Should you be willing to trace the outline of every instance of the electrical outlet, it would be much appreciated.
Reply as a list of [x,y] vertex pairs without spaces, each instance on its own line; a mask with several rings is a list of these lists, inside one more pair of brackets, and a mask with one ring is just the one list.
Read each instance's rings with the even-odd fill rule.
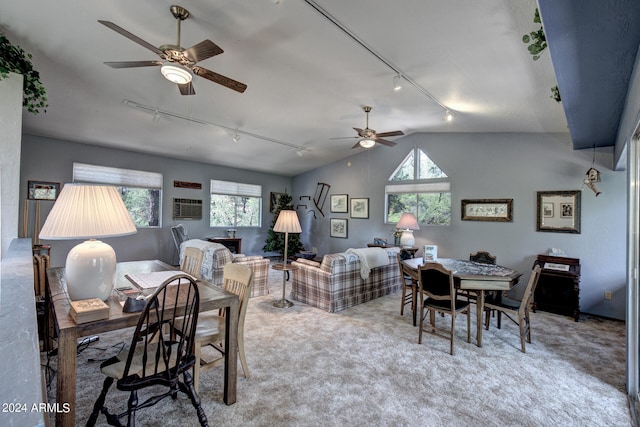
[[605,290],[604,295],[605,300],[610,300],[612,299],[612,295],[611,291],[606,291]]

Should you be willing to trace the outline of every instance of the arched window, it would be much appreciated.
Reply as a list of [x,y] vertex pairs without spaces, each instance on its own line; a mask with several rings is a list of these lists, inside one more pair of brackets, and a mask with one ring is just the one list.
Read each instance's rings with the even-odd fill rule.
[[403,212],[410,212],[414,214],[420,224],[431,225],[451,225],[451,204],[450,181],[447,175],[420,149],[414,148],[405,158],[390,176],[388,185],[385,186],[386,211],[385,223],[396,223]]

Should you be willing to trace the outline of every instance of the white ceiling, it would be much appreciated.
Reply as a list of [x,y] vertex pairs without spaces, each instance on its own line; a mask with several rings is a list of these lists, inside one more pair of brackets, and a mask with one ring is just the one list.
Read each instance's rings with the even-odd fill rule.
[[[563,107],[549,97],[556,82],[548,53],[533,62],[521,36],[540,27],[532,22],[536,0],[399,0],[315,0],[319,5],[391,65],[391,69],[302,0],[166,0],[54,1],[25,0],[0,2],[0,31],[29,52],[47,90],[49,107],[45,115],[24,113],[24,133],[292,176],[358,152],[351,148],[358,139],[331,139],[356,135],[353,127],[365,128],[363,105],[373,106],[368,125],[379,132],[401,130],[406,134],[418,132],[497,132],[568,133]],[[197,64],[248,85],[243,95],[197,76],[194,78],[195,96],[181,96],[175,86],[162,77],[157,67],[114,69],[102,64],[106,61],[157,60],[156,54],[98,23],[97,19],[111,21],[153,45],[176,43],[177,23],[169,11],[171,3],[185,7],[192,15],[182,23],[182,47],[188,47],[209,38],[226,52]],[[203,124],[165,115],[155,122],[152,113],[126,106],[125,99],[178,116],[211,123]],[[419,85],[425,93],[407,84],[399,93],[392,90],[393,66]],[[427,94],[456,113],[453,122],[444,122],[444,109]],[[233,142],[234,129],[241,130],[240,142]],[[302,157],[297,156],[296,146],[304,149]],[[394,150],[380,145],[377,150]]]

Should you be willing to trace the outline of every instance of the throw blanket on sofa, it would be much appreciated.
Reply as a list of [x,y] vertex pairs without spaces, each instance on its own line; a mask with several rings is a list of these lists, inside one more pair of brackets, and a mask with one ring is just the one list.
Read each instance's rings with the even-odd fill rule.
[[370,248],[348,249],[346,253],[352,253],[358,256],[360,260],[360,271],[361,277],[364,281],[369,277],[370,269],[383,266],[388,264],[389,260],[387,252],[385,249],[377,247],[372,247]]

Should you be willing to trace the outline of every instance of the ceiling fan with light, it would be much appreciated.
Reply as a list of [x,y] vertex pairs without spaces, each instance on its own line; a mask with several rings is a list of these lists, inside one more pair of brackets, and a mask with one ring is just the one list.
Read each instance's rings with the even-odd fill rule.
[[194,95],[195,91],[193,87],[192,80],[194,74],[238,92],[242,93],[246,90],[247,85],[202,67],[195,65],[199,62],[224,52],[219,46],[207,39],[187,49],[182,48],[180,44],[180,30],[181,22],[189,17],[189,12],[181,6],[173,5],[169,9],[178,22],[177,41],[175,45],[167,44],[156,47],[115,24],[109,21],[98,20],[98,22],[157,54],[162,60],[107,62],[104,63],[113,68],[132,68],[137,67],[160,66],[161,72],[165,78],[178,85],[179,90],[182,95]]
[[386,137],[405,135],[401,130],[379,133],[368,127],[368,114],[373,108],[369,106],[363,106],[363,110],[366,115],[366,125],[365,129],[353,128],[359,135],[355,137],[335,138],[332,139],[359,138],[361,139],[352,148],[354,149],[360,147],[367,148],[371,148],[377,143],[391,147],[395,146],[396,143],[382,138]]

